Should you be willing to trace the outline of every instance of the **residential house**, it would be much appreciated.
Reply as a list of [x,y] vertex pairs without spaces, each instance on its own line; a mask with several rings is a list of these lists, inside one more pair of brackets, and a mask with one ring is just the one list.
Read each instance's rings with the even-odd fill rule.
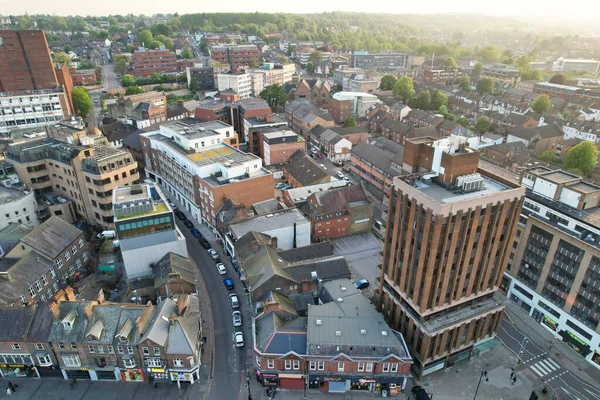
[[285,107],[285,114],[288,125],[291,129],[299,132],[304,136],[303,132],[300,132],[301,127],[303,118],[311,111],[315,111],[315,114],[318,113],[318,109],[307,99],[298,99],[286,104]]
[[307,99],[314,105],[317,107],[323,107],[329,104],[331,97],[331,87],[328,81],[319,78],[311,80],[302,79],[296,89],[294,96],[294,100],[303,99]]
[[354,127],[326,127],[329,128],[351,142],[353,146],[359,143],[363,142],[367,142],[368,138],[368,129],[363,126],[356,126]]
[[526,115],[519,114],[515,113],[510,113],[502,119],[498,121],[498,129],[501,133],[506,134],[510,130],[516,127],[529,128],[537,127],[538,123],[533,117]]
[[310,135],[311,141],[315,146],[325,152],[326,157],[335,164],[341,164],[350,159],[350,152],[352,148],[352,144],[349,140],[344,138],[339,134],[332,130],[318,125],[311,130]]
[[306,139],[310,139],[310,131],[315,127],[319,125],[328,128],[335,128],[335,121],[333,116],[325,112],[319,113],[315,110],[309,110],[301,120],[301,124],[299,128],[299,133]]
[[407,118],[405,119],[415,126],[425,127],[428,126],[432,126],[436,127],[444,120],[443,116],[439,115],[435,115],[427,111],[420,110],[418,109],[414,109],[409,112]]
[[353,101],[349,99],[347,100],[331,99],[328,106],[329,112],[333,118],[336,123],[342,125],[353,113]]
[[600,124],[598,123],[583,121],[573,120],[569,120],[566,124],[562,126],[564,134],[564,139],[576,138],[589,141],[596,143],[600,142]]
[[401,174],[404,147],[401,145],[386,139],[380,139],[372,143],[362,143],[353,147],[352,151],[350,169],[352,176],[362,181],[370,191],[375,193],[378,197],[383,198],[384,194],[391,194],[391,186],[394,177]]
[[294,153],[286,163],[282,164],[283,176],[285,181],[295,188],[329,182],[332,177],[311,158],[302,151],[300,149]]
[[492,161],[497,164],[511,166],[515,160],[517,155],[524,151],[526,151],[527,147],[523,142],[519,141],[514,142],[497,144],[485,148],[486,154],[486,158]]
[[389,111],[393,118],[397,121],[401,121],[405,118],[407,117],[411,110],[411,108],[404,104],[403,104],[396,102],[390,107],[390,111]]
[[455,121],[452,121],[444,119],[437,127],[438,131],[444,136],[448,136],[453,135],[463,136],[467,134],[467,129],[463,126]]
[[562,141],[564,133],[559,125],[555,123],[552,123],[547,125],[531,128],[516,127],[508,131],[507,142],[508,143],[519,141],[525,144],[529,148],[535,150],[535,152],[540,153],[546,150],[555,150],[558,143]]

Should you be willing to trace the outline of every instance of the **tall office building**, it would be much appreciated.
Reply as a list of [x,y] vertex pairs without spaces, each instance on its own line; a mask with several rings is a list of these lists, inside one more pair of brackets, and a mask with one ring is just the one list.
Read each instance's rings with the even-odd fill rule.
[[461,360],[470,358],[476,349],[495,336],[504,308],[502,298],[496,292],[500,285],[519,218],[525,189],[478,167],[479,153],[465,146],[465,139],[452,137],[438,140],[430,137],[407,140],[404,154],[403,169],[407,174],[394,178],[392,193],[390,197],[378,306],[390,325],[404,335],[414,360],[413,372],[418,377],[449,367]]
[[146,277],[152,275],[152,266],[168,253],[173,252],[184,257],[188,256],[185,238],[176,226],[173,211],[160,191],[154,185],[138,184],[139,185],[117,187],[113,192],[113,208],[115,227],[128,280]]
[[44,32],[40,30],[24,30],[20,31],[10,30],[0,30],[0,92],[15,92],[29,90],[58,89],[58,81]]

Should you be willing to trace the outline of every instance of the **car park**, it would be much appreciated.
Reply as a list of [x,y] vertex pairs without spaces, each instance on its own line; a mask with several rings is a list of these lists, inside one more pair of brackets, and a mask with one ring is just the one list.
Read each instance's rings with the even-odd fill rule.
[[354,284],[357,289],[361,289],[361,290],[369,287],[369,281],[365,279],[361,279],[354,282]]
[[187,220],[182,221],[185,226],[190,229],[194,228],[194,226],[192,222],[186,219]]
[[219,258],[218,254],[214,249],[210,248],[207,251],[210,257],[214,260],[218,259]]
[[239,308],[239,300],[236,294],[230,294],[229,297],[230,304],[233,309],[235,309]]
[[223,280],[224,285],[227,290],[232,290],[234,289],[234,285],[232,279],[228,277],[225,277]]
[[226,275],[227,271],[224,265],[225,264],[219,263],[215,265],[220,275]]
[[232,316],[233,326],[236,327],[242,326],[242,319],[241,312],[239,311],[234,311],[232,314]]
[[243,347],[244,345],[244,340],[243,333],[241,332],[235,332],[234,336],[234,340],[236,347]]

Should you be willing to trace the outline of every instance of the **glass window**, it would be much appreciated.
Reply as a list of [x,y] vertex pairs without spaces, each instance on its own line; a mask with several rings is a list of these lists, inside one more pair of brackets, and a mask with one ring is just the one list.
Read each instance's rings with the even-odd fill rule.
[[285,360],[285,368],[286,370],[290,370],[291,368],[291,360]]
[[359,362],[358,365],[358,372],[364,372],[364,362]]
[[268,361],[267,359],[267,365],[268,369],[274,369],[274,360],[269,359]]
[[142,350],[144,355],[148,355],[150,354],[149,350],[150,349],[146,347],[142,347]]
[[372,372],[373,370],[373,363],[367,363],[366,366],[366,372]]
[[338,362],[338,372],[342,372],[344,371],[345,363],[343,362]]
[[319,371],[323,371],[324,369],[324,361],[318,361],[318,369]]
[[95,353],[95,349],[94,346],[90,345],[91,346],[88,346],[89,353]]
[[131,358],[132,359],[125,359],[123,360],[125,368],[134,368],[136,366],[135,363],[135,359]]
[[384,363],[383,366],[383,370],[381,371],[385,372],[389,372],[390,366],[390,364],[388,363]]
[[396,373],[398,370],[398,365],[397,363],[393,363],[391,366],[391,371],[392,373]]
[[294,360],[293,363],[293,369],[295,370],[299,370],[300,368],[300,361],[298,360]]
[[316,362],[314,361],[310,361],[309,368],[311,370],[315,370],[316,368]]

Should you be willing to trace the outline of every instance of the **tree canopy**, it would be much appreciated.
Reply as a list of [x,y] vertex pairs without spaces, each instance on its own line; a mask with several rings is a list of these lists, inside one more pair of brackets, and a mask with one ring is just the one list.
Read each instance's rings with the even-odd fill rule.
[[451,68],[457,68],[458,66],[458,65],[456,61],[453,57],[449,57],[446,62],[446,65]]
[[187,47],[183,49],[181,54],[182,58],[186,59],[190,59],[193,58],[193,54],[190,48],[188,47]]
[[492,92],[494,88],[494,82],[491,78],[483,77],[484,78],[480,78],[477,84],[476,89],[477,92],[482,95],[486,93],[492,93]]
[[483,134],[489,131],[490,125],[490,121],[488,117],[486,116],[480,116],[476,121],[475,125],[475,129],[481,134]]
[[123,75],[120,80],[122,85],[122,86],[127,87],[132,86],[134,85],[136,80],[134,76],[130,74],[125,74],[127,75]]
[[564,85],[566,80],[565,76],[561,74],[554,74],[556,75],[552,76],[549,82],[550,83]]
[[142,31],[138,33],[138,40],[141,46],[149,46],[153,39],[153,35],[151,31],[149,30],[142,30]]
[[[442,106],[447,107],[448,103],[448,96],[444,93],[440,91],[435,91],[431,97],[429,104],[429,107],[431,110],[438,111]],[[447,112],[447,108],[445,113],[446,114]]]
[[386,74],[381,78],[380,85],[380,90],[392,90],[395,83],[396,83],[397,79],[397,78],[392,75],[388,74]]
[[283,87],[279,84],[274,84],[266,87],[261,91],[259,95],[262,99],[266,101],[273,110],[279,105],[284,105],[287,99]]
[[583,141],[570,149],[567,154],[564,161],[564,168],[570,171],[580,174],[587,177],[596,166],[596,162],[598,151],[595,145],[589,141]]
[[72,92],[72,100],[76,113],[82,117],[87,117],[92,109],[93,105],[91,97],[88,91],[83,87],[75,87]]
[[348,116],[345,121],[343,126],[346,127],[353,127],[357,126],[357,122],[355,116],[353,115]]
[[483,70],[483,65],[481,63],[477,63],[474,67],[473,70],[473,74],[477,76],[478,75],[480,75]]
[[533,111],[543,114],[550,110],[551,106],[551,100],[549,96],[545,94],[539,94],[534,100],[531,104],[531,107]]
[[309,75],[310,74],[312,75],[314,73],[315,67],[313,62],[312,61],[308,61],[305,67],[305,68]]
[[143,93],[143,89],[140,86],[134,85],[126,88],[125,96],[126,95],[140,94]]
[[459,79],[459,86],[463,91],[470,92],[471,90],[471,81],[469,76],[464,76]]
[[54,61],[60,63],[68,63],[66,64],[70,67],[72,65],[72,61],[68,54],[67,54],[64,52],[59,52],[54,54]]
[[393,96],[405,102],[412,97],[415,93],[412,79],[407,77],[403,77],[396,81],[393,87]]

